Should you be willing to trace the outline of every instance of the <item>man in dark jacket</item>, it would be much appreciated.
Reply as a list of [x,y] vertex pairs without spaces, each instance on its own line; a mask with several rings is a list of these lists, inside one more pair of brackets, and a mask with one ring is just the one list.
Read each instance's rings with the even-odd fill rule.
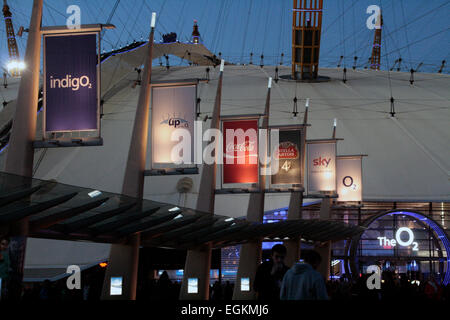
[[268,301],[279,300],[281,283],[285,274],[289,268],[283,263],[286,255],[286,247],[280,244],[278,244],[272,247],[271,256],[271,260],[263,263],[259,266],[255,276],[254,289],[256,291],[258,300],[263,300]]
[[280,295],[281,300],[328,300],[328,297],[325,282],[323,276],[315,270],[321,262],[321,256],[315,251],[310,250],[308,251],[302,252],[303,261],[294,265],[286,274],[282,283]]

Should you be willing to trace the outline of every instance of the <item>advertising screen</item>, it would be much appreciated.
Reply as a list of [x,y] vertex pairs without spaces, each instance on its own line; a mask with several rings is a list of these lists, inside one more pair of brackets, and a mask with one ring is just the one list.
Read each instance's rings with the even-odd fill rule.
[[279,139],[280,143],[278,148],[276,150],[274,155],[278,160],[279,169],[277,173],[271,176],[271,184],[302,184],[301,177],[301,155],[301,130],[279,130]]
[[98,55],[96,34],[82,34],[78,35],[44,36],[44,55],[45,84],[44,88],[45,132],[92,131],[98,129],[98,110],[97,71]]
[[336,161],[337,190],[339,196],[338,201],[362,201],[362,162],[361,157],[350,158],[337,156]]
[[189,278],[188,281],[188,293],[198,293],[198,278]]
[[308,142],[307,149],[307,159],[308,181],[308,192],[311,193],[323,191],[332,191],[336,190],[336,141],[331,141],[329,142]]
[[110,295],[122,295],[123,277],[111,277],[110,288]]
[[250,291],[250,279],[248,278],[241,278],[241,291],[246,292]]
[[[152,159],[154,168],[163,168],[180,166],[193,165],[194,149],[194,123],[196,115],[196,85],[188,85],[186,86],[164,86],[152,88],[152,120],[151,124],[152,132]],[[186,145],[187,146],[183,152],[187,152],[191,154],[184,155],[188,158],[188,163],[175,163],[172,154],[173,149],[181,141],[172,141],[172,134],[178,129],[185,130],[183,137],[190,139]]]
[[223,184],[234,184],[236,183],[249,184],[258,182],[258,120],[231,120],[223,121],[223,133],[224,137],[223,150]]

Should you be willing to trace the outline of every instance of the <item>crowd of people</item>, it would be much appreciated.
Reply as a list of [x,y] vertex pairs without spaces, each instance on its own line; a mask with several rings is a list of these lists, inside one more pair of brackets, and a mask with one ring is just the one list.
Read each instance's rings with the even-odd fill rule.
[[373,274],[361,274],[359,278],[355,279],[344,277],[326,282],[322,275],[316,270],[321,261],[320,255],[313,250],[302,251],[302,260],[289,269],[284,264],[284,258],[286,254],[286,249],[283,245],[277,244],[272,249],[271,259],[260,265],[257,272],[254,285],[259,300],[357,300],[365,301],[372,300],[382,300],[386,301],[395,299],[410,300],[417,300],[450,301],[450,285],[441,286],[437,278],[432,275],[430,277],[411,280],[406,275],[396,273],[392,271],[383,271],[380,277],[380,289],[368,288],[368,278]]
[[[259,266],[254,280],[253,287],[259,301],[294,300],[359,300],[364,301],[401,299],[406,300],[417,300],[450,301],[450,285],[442,286],[434,276],[412,280],[403,274],[398,274],[392,271],[384,271],[381,276],[380,283],[380,289],[374,290],[369,289],[367,281],[371,274],[363,274],[357,279],[343,277],[326,282],[323,276],[316,270],[321,262],[321,256],[313,250],[303,250],[300,262],[289,268],[284,263],[286,248],[280,244],[276,244],[271,251],[271,258]],[[25,283],[21,295],[23,301],[100,300],[104,276],[104,270],[98,269],[82,273],[82,290],[68,290],[65,278],[52,282],[48,280],[41,283]],[[181,281],[171,281],[168,274],[165,270],[156,280],[152,277],[139,282],[137,290],[137,300],[178,300],[181,288]],[[210,300],[217,301],[231,301],[233,295],[234,283],[227,281],[215,281],[210,287]],[[0,242],[0,275],[3,299],[7,296],[5,291],[8,281],[9,258],[8,251],[9,239],[3,238]]]

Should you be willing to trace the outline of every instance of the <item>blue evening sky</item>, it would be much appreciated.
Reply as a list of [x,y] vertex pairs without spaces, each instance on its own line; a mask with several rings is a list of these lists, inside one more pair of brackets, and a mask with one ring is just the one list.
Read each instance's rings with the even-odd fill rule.
[[[264,54],[264,64],[279,64],[281,53],[285,55],[284,64],[290,64],[291,46],[292,0],[121,0],[111,22],[116,25],[117,29],[106,32],[103,47],[107,51],[148,37],[151,11],[156,11],[158,15],[156,39],[160,40],[163,33],[176,32],[180,41],[187,41],[192,31],[193,20],[197,19],[204,44],[215,54],[222,53],[223,58],[235,63],[248,63],[251,51],[254,55],[253,62],[259,64],[261,54]],[[364,65],[370,55],[374,32],[366,28],[366,21],[369,16],[366,12],[368,5],[378,5],[382,8],[384,21],[382,51],[382,63],[384,68],[393,64],[396,59],[402,56],[403,62],[402,70],[408,70],[423,61],[422,71],[437,72],[442,60],[448,60],[450,56],[450,1],[434,0],[324,0],[323,26],[322,31],[321,66],[335,67],[338,63],[341,55],[345,57],[343,62],[348,68],[353,65],[354,56],[358,56],[358,66]],[[44,0],[43,25],[64,25],[67,17],[66,8],[73,4],[80,6],[82,15],[82,23],[106,23],[117,0]],[[20,26],[28,26],[33,0],[9,0],[16,32]],[[0,24],[0,63],[5,64],[8,57],[5,26]],[[18,38],[20,54],[24,55],[26,40],[26,33],[23,38]],[[180,64],[179,59],[171,59],[172,64]]]

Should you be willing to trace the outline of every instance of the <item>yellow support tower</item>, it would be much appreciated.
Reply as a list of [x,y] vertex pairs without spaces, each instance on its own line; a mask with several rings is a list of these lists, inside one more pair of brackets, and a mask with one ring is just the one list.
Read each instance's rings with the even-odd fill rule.
[[8,70],[13,77],[20,77],[20,71],[23,66],[23,62],[20,62],[20,57],[16,40],[15,35],[14,29],[12,21],[12,14],[6,0],[4,0],[3,13],[5,21],[7,37],[9,56],[10,60],[8,64]]
[[294,0],[293,11],[292,48],[292,78],[298,80],[313,79],[317,79],[318,72],[322,19],[323,0]]

